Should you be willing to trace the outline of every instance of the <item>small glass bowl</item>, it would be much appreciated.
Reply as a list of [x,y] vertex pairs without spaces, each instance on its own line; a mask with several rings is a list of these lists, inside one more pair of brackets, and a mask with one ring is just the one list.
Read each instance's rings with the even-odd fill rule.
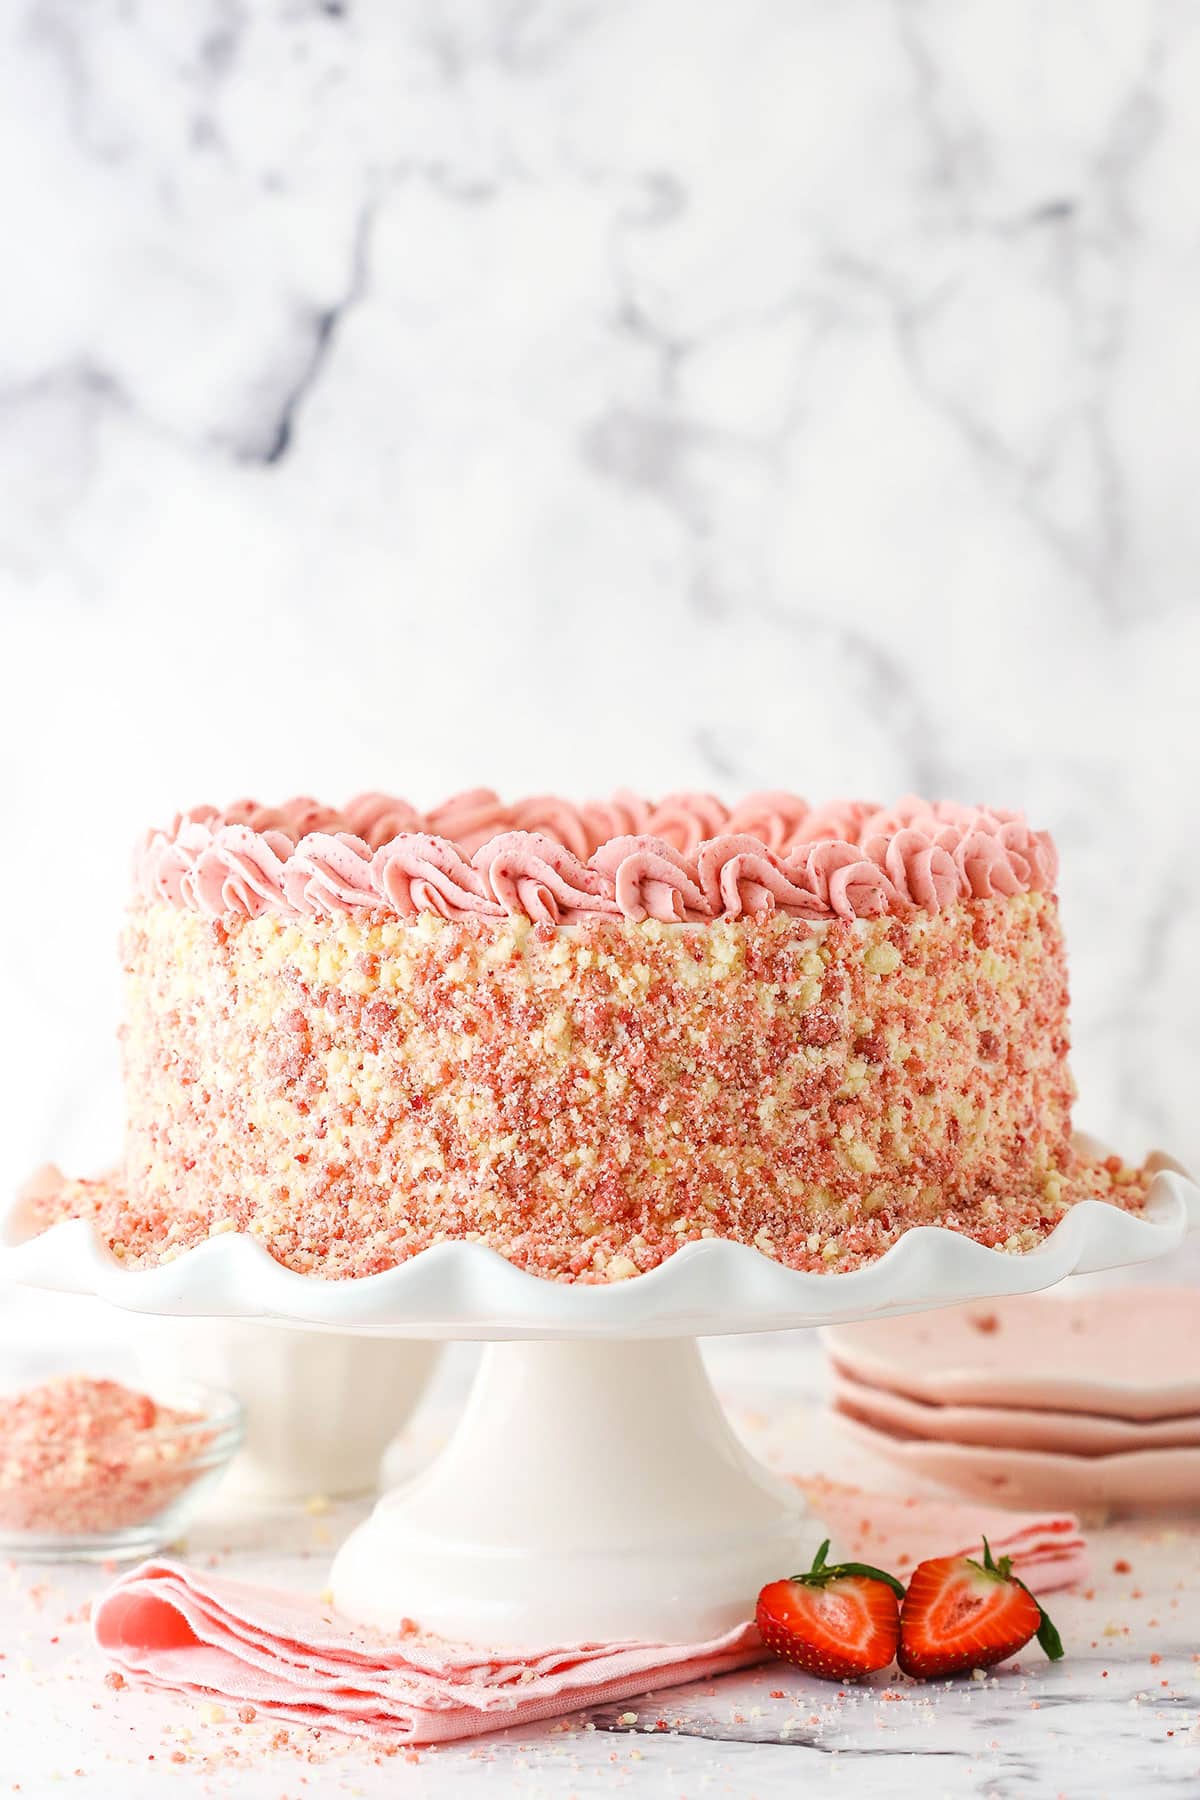
[[186,1420],[157,1422],[130,1439],[114,1438],[108,1454],[103,1443],[88,1443],[86,1478],[56,1487],[33,1482],[23,1485],[6,1470],[0,1445],[0,1555],[27,1560],[100,1562],[149,1556],[179,1537],[240,1446],[243,1430],[242,1405],[231,1392],[190,1380],[153,1391],[156,1404],[194,1415]]

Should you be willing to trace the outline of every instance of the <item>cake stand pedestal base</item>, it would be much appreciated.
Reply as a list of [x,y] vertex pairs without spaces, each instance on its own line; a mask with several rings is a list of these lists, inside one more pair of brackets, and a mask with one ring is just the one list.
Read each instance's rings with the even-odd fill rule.
[[[382,1502],[336,1557],[331,1583],[338,1608],[361,1622],[397,1630],[406,1617],[451,1638],[531,1649],[598,1641],[704,1642],[744,1620],[764,1582],[806,1566],[822,1533],[793,1489],[754,1464],[731,1431],[700,1364],[696,1336],[828,1325],[1049,1288],[1069,1275],[1136,1264],[1175,1252],[1200,1221],[1200,1191],[1172,1159],[1155,1151],[1144,1209],[1134,1214],[1094,1199],[1072,1205],[1039,1247],[1019,1256],[1002,1252],[940,1227],[914,1227],[876,1261],[848,1272],[799,1273],[745,1245],[713,1239],[685,1244],[652,1271],[625,1281],[591,1285],[538,1279],[480,1243],[443,1241],[391,1269],[357,1280],[323,1280],[281,1267],[250,1235],[224,1232],[159,1267],[126,1269],[101,1243],[91,1223],[77,1218],[39,1232],[23,1200],[0,1212],[0,1280],[99,1296],[134,1311],[198,1318],[220,1316],[415,1339],[484,1339],[491,1342],[462,1424],[434,1464]],[[1104,1156],[1104,1146],[1080,1140],[1081,1152]]]
[[715,1396],[694,1339],[650,1341],[507,1341],[488,1345],[461,1423],[444,1451],[415,1480],[386,1495],[340,1550],[331,1573],[335,1606],[353,1620],[393,1630],[404,1616],[448,1638],[530,1649],[588,1641],[704,1642],[744,1621],[762,1584],[809,1563],[821,1533],[796,1489],[758,1466],[738,1442]]

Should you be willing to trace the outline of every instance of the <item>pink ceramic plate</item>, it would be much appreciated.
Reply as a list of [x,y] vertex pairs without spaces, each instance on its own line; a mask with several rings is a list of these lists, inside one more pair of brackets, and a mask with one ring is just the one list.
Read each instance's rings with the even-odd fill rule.
[[1036,1294],[966,1304],[922,1314],[831,1327],[823,1338],[837,1366],[857,1381],[927,1402],[1046,1409],[1111,1416],[1129,1420],[1160,1419],[1200,1413],[1200,1290],[1140,1286],[1070,1298]]
[[1176,1447],[1200,1448],[1200,1414],[1158,1421],[1137,1422],[1082,1413],[1011,1408],[934,1405],[862,1383],[837,1370],[833,1390],[835,1410],[895,1436],[966,1445],[1091,1456]]
[[937,1482],[967,1497],[1011,1508],[1053,1508],[1093,1514],[1197,1511],[1200,1507],[1200,1448],[1162,1448],[1113,1455],[1085,1457],[898,1438],[860,1422],[843,1418],[840,1424],[857,1442],[919,1480]]

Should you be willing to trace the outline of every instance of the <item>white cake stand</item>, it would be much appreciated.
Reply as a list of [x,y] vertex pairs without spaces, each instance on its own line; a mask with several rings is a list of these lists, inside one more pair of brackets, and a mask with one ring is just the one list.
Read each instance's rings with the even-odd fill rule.
[[385,1496],[339,1551],[331,1571],[334,1602],[348,1617],[392,1629],[408,1616],[449,1637],[529,1648],[596,1640],[705,1641],[742,1621],[762,1583],[805,1563],[821,1532],[793,1487],[754,1463],[735,1437],[703,1371],[696,1336],[831,1324],[1046,1288],[1070,1275],[1137,1263],[1174,1251],[1200,1219],[1200,1192],[1176,1163],[1159,1155],[1145,1213],[1135,1217],[1098,1202],[1080,1202],[1037,1249],[1021,1256],[996,1252],[941,1228],[911,1230],[879,1261],[854,1273],[810,1275],[790,1271],[751,1249],[720,1240],[686,1245],[652,1273],[598,1289],[530,1277],[478,1244],[441,1244],[389,1272],[357,1281],[328,1282],[287,1272],[249,1237],[226,1233],[156,1269],[125,1271],[82,1221],[65,1222],[31,1238],[19,1203],[0,1226],[0,1280],[96,1295],[123,1308],[159,1314],[239,1317],[412,1337],[491,1340],[462,1419],[447,1448],[415,1480]]

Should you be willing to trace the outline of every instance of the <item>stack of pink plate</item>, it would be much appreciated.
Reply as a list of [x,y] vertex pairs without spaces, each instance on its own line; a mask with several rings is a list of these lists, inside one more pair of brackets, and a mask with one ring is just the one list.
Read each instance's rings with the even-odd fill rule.
[[833,1406],[857,1441],[918,1477],[1003,1505],[1128,1513],[1150,1510],[1200,1510],[1200,1289],[1133,1287],[1068,1299],[1050,1294],[976,1303],[926,1314],[840,1326],[823,1334],[834,1369]]

